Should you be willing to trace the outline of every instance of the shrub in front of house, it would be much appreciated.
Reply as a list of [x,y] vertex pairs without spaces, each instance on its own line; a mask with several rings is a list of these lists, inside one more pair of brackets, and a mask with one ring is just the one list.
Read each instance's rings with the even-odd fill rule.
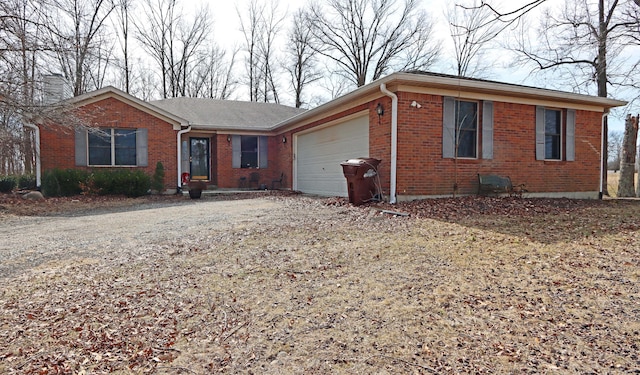
[[140,170],[128,169],[117,169],[115,170],[97,170],[92,173],[87,185],[91,187],[91,190],[96,192],[101,195],[123,195],[131,197],[136,197],[145,195],[149,193],[151,186],[151,177]]
[[53,169],[45,172],[42,181],[42,193],[46,196],[52,197],[59,196],[72,196],[82,193],[82,187],[87,181],[89,174],[87,171],[76,169]]
[[12,176],[8,175],[6,176],[0,176],[0,192],[3,193],[10,193],[16,186],[16,180],[15,176]]
[[88,194],[111,195],[123,195],[131,197],[136,197],[148,194],[151,186],[151,177],[139,170],[123,169],[111,170],[113,169],[95,170],[90,173],[87,171],[79,169],[55,169],[45,172],[42,182],[42,191],[45,196],[71,196],[83,193]]
[[152,178],[152,190],[153,190],[158,193],[162,193],[164,189],[164,178],[165,174],[164,167],[162,163],[163,162],[158,161],[156,165],[156,168],[154,174]]
[[36,189],[36,178],[34,174],[24,174],[17,177],[17,185],[18,189],[27,190],[32,190]]

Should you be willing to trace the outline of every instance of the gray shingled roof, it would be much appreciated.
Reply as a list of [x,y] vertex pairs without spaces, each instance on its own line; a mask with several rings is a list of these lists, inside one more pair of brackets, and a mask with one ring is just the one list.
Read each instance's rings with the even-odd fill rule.
[[283,121],[301,113],[305,110],[272,103],[250,102],[197,98],[172,98],[155,101],[151,101],[150,104],[188,120],[194,128],[217,130],[266,130]]

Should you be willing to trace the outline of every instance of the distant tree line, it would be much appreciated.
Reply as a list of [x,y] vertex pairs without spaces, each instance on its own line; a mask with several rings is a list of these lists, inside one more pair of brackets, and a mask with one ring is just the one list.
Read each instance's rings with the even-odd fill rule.
[[[612,93],[636,106],[640,81],[640,7],[632,0],[532,0],[519,5],[487,0],[459,0],[452,2],[442,14],[426,11],[424,2],[416,0],[310,0],[294,12],[284,9],[277,0],[249,0],[237,5],[238,28],[244,38],[228,50],[216,42],[228,36],[214,34],[215,11],[206,6],[186,10],[187,0],[2,0],[0,7],[0,174],[33,169],[32,135],[21,126],[44,116],[66,116],[65,109],[43,104],[43,76],[59,72],[70,82],[72,95],[79,95],[111,84],[143,100],[177,97],[196,97],[274,102],[304,107],[314,106],[395,71],[410,70],[433,70],[467,77],[491,78],[491,70],[502,64],[506,67],[519,69],[545,82],[541,86],[602,96]],[[447,20],[449,38],[437,33],[437,19]]]

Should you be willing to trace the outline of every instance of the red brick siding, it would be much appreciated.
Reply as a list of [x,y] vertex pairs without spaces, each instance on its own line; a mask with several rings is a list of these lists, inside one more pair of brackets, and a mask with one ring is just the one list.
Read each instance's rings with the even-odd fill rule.
[[[176,131],[173,130],[172,125],[134,107],[113,98],[109,98],[98,102],[87,105],[81,108],[81,112],[93,115],[85,115],[87,119],[92,118],[97,120],[92,121],[94,126],[114,128],[144,128],[148,129],[148,167],[135,167],[152,176],[158,161],[162,162],[165,172],[165,188],[176,189],[177,180]],[[43,171],[55,168],[76,168],[93,169],[90,167],[79,167],[75,165],[75,141],[74,130],[63,126],[47,125],[41,127],[41,162]],[[111,168],[109,167],[94,167],[98,168]]]
[[281,150],[289,148],[290,142],[282,144],[282,136],[269,136],[267,156],[268,157],[267,168],[233,168],[232,163],[232,143],[227,140],[228,134],[219,134],[213,138],[213,143],[216,143],[216,148],[215,159],[212,163],[217,171],[217,183],[219,188],[236,188],[240,187],[240,180],[243,176],[248,183],[251,174],[255,172],[259,173],[259,184],[265,184],[269,189],[271,186],[271,182],[279,176],[281,172],[281,160],[280,162]]
[[[428,195],[451,195],[457,175],[459,194],[475,194],[477,190],[477,174],[497,174],[511,177],[514,184],[525,183],[528,190],[533,193],[558,192],[594,192],[598,190],[600,129],[601,113],[586,111],[576,111],[575,161],[537,161],[535,153],[535,106],[500,102],[494,102],[494,124],[493,159],[457,159],[457,173],[454,159],[443,159],[442,154],[442,96],[398,92],[398,127],[397,194],[413,196]],[[307,129],[368,108],[369,120],[370,157],[382,159],[379,171],[384,192],[388,196],[390,187],[389,177],[391,152],[391,98],[383,97],[366,104],[316,122],[302,129]],[[379,102],[384,106],[386,112],[379,121],[375,109]],[[480,120],[478,139],[478,155],[481,156],[481,124]],[[292,165],[291,156],[284,156],[282,162]],[[410,105],[415,99],[422,107],[418,109]]]
[[[494,115],[493,159],[457,159],[457,178],[460,194],[471,194],[477,192],[477,174],[496,174],[510,176],[514,184],[525,183],[529,192],[592,192],[598,190],[600,130],[601,113],[577,110],[575,143],[576,161],[537,161],[535,153],[535,106],[494,102]],[[397,194],[402,195],[451,195],[456,177],[455,160],[442,158],[442,96],[420,95],[399,92]],[[389,140],[372,138],[372,150],[378,149]],[[481,124],[478,136],[478,155],[481,156]],[[409,105],[415,99],[423,108],[417,109]]]
[[[272,179],[272,181],[280,178],[280,174],[284,173],[284,178],[282,182],[282,188],[292,189],[293,184],[293,133],[291,132],[279,133],[275,138],[277,146],[274,153],[278,167],[275,174]],[[282,142],[282,137],[286,137],[286,142]]]
[[[601,112],[576,111],[575,162],[537,161],[535,157],[535,106],[500,102],[494,102],[494,159],[458,159],[457,178],[460,194],[474,194],[477,190],[477,173],[491,173],[510,176],[514,183],[525,183],[530,192],[593,192],[598,190],[600,134]],[[397,195],[448,195],[452,193],[456,172],[453,159],[442,159],[442,96],[398,92],[398,127]],[[241,177],[248,179],[252,172],[260,172],[260,183],[269,185],[283,173],[285,174],[284,187],[291,189],[293,173],[293,138],[297,133],[364,110],[369,110],[369,156],[382,160],[379,170],[384,192],[388,195],[391,151],[391,99],[386,96],[288,132],[268,137],[268,168],[258,169],[232,168],[232,148],[226,134],[211,135],[211,182],[222,188],[237,188]],[[99,126],[122,128],[147,128],[149,132],[149,167],[143,168],[147,174],[153,174],[157,160],[165,166],[165,183],[167,188],[176,188],[176,134],[171,125],[115,99],[107,99],[84,107],[86,113],[100,113]],[[54,168],[75,168],[74,135],[72,128],[41,127],[42,170]],[[375,110],[379,102],[385,109],[385,114],[379,119]],[[481,124],[477,151],[481,155]],[[415,100],[422,105],[419,109],[409,105]],[[283,135],[288,141],[282,142]]]

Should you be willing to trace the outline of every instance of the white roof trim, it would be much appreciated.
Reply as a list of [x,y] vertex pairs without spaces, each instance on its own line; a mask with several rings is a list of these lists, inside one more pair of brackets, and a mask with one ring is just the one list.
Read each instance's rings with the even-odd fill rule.
[[181,127],[185,127],[189,125],[188,120],[182,118],[160,108],[137,98],[112,86],[109,86],[87,93],[66,100],[63,102],[71,105],[80,106],[96,102],[109,97],[118,97],[134,107],[170,123]]
[[[546,89],[524,86],[513,84],[463,78],[433,74],[407,73],[400,72],[384,77],[359,88],[350,93],[275,125],[271,130],[278,130],[288,127],[295,128],[297,123],[303,126],[303,122],[351,102],[352,103],[360,97],[379,91],[380,84],[384,83],[388,86],[398,85],[410,86],[454,89],[461,92],[477,92],[495,95],[512,96],[527,98],[532,98],[560,103],[575,103],[607,109],[627,105],[625,101]],[[380,97],[384,96],[380,91]]]

